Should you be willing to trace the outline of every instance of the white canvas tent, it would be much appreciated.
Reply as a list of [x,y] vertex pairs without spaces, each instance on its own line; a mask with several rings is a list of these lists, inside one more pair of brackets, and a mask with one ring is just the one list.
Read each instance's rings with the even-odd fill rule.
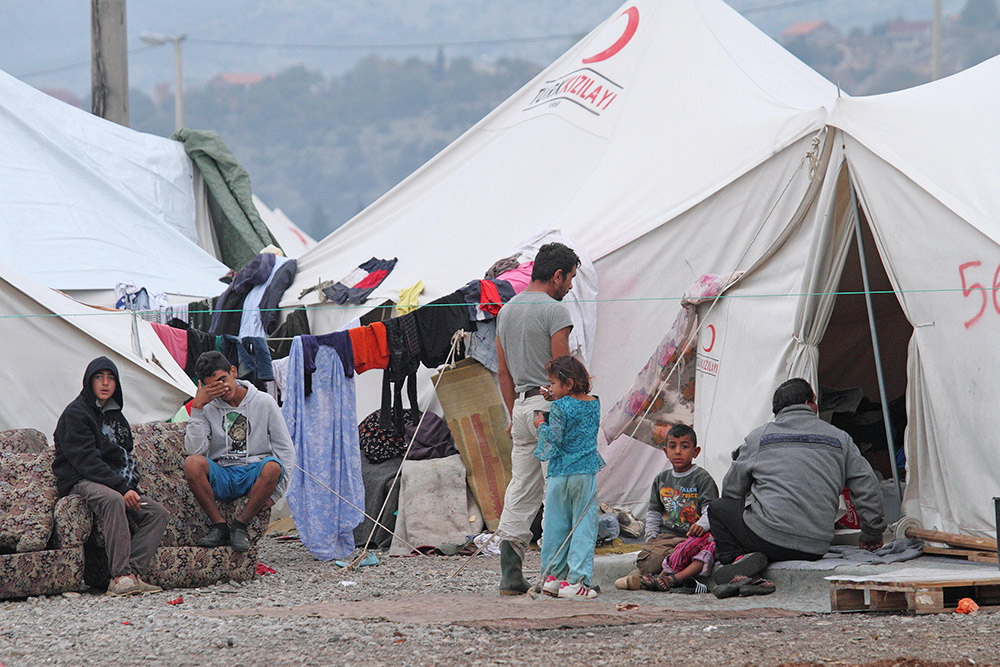
[[[798,205],[818,186],[811,179],[809,153],[837,96],[836,89],[719,0],[641,0],[627,4],[499,107],[406,180],[301,257],[296,282],[288,291],[290,305],[302,289],[344,275],[370,257],[399,257],[399,263],[368,303],[374,305],[422,279],[425,302],[452,292],[510,252],[520,240],[552,227],[574,239],[595,264],[600,278],[596,341],[590,370],[606,408],[624,392],[676,314],[680,295],[698,275],[747,268],[772,251],[804,215]],[[602,500],[645,502],[651,477],[667,463],[661,452],[623,437],[602,452],[609,463],[600,479]],[[735,443],[730,435],[767,418],[766,404],[744,398],[716,417],[732,423],[725,438],[707,443],[705,457],[714,475]],[[364,311],[330,306],[310,313],[316,333],[338,329]],[[772,386],[785,375],[783,366],[774,362],[761,369],[753,384]],[[791,321],[796,309],[788,299],[769,315]],[[761,288],[785,290],[795,279],[778,274]],[[807,260],[789,256],[788,271],[804,272]],[[800,233],[792,241],[804,249],[811,240]]]
[[1000,324],[1000,191],[1000,58],[996,58],[937,82],[890,94],[839,101],[829,121],[839,132],[863,212],[870,223],[875,246],[912,334],[905,351],[908,481],[904,502],[904,512],[930,528],[995,537],[993,497],[1000,496],[1000,474],[994,464],[995,438],[1000,429],[1000,413],[990,405],[1000,393],[996,340]]
[[183,402],[194,395],[195,387],[172,358],[148,323],[129,314],[85,306],[61,293],[39,285],[10,267],[3,267],[0,279],[0,300],[5,344],[0,352],[0,386],[6,388],[0,406],[0,428],[38,428],[50,438],[62,409],[81,391],[84,371],[89,360],[102,355],[113,360],[119,369],[125,400],[124,413],[130,422],[162,421],[172,416]]
[[260,200],[257,196],[253,195],[252,200],[263,221],[280,246],[287,257],[298,258],[307,250],[316,244],[315,240],[303,231],[279,209],[271,209]]
[[39,283],[106,305],[112,305],[115,284],[127,281],[178,297],[216,296],[221,290],[217,279],[229,270],[198,245],[193,167],[181,144],[120,126],[63,103],[0,71],[0,182],[0,227],[4,240],[4,261]]

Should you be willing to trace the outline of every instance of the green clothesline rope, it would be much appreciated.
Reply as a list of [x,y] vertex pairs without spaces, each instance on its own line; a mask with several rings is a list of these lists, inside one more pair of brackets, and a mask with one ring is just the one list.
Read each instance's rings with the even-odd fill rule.
[[[774,298],[836,296],[864,296],[866,291],[835,291],[833,292],[801,292],[758,294],[745,294],[741,293],[725,294],[709,297],[697,297],[700,302],[730,299],[759,299]],[[137,314],[158,315],[164,311],[158,310],[96,310],[92,313],[51,313],[32,315],[16,315],[10,314],[0,315],[1,319],[60,317],[85,317],[107,315]],[[256,308],[250,310],[257,312],[272,312],[291,311],[300,309],[315,310],[328,308],[373,310],[383,308],[391,309],[396,308],[398,304],[384,303],[379,305],[359,304],[329,304],[299,305],[266,309]],[[939,293],[961,293],[966,296],[976,292],[993,290],[997,288],[983,287],[950,288],[903,290],[872,290],[866,294],[877,295],[893,295]],[[683,300],[684,296],[669,296],[667,297],[649,297],[578,299],[574,303],[654,302]],[[431,303],[410,307],[414,308],[468,306],[468,301],[459,303]],[[195,313],[210,314],[215,312],[234,313],[241,313],[244,309],[227,309],[221,310],[189,310],[188,314]],[[512,305],[487,302],[483,302],[489,305]],[[533,305],[529,302],[512,304],[515,305]]]

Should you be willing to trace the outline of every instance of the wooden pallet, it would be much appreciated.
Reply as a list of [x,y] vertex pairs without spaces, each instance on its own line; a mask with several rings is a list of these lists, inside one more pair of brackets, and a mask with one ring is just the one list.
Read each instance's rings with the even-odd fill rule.
[[832,576],[827,578],[830,582],[831,610],[835,612],[856,611],[904,611],[916,614],[939,613],[953,609],[961,598],[968,597],[973,599],[981,606],[1000,605],[1000,571],[958,571],[951,569],[912,568],[879,575],[851,577],[847,576]]
[[998,564],[998,556],[996,552],[965,549],[961,549],[947,546],[941,547],[930,545],[923,545],[923,554],[952,556],[962,558],[969,561],[992,564]]

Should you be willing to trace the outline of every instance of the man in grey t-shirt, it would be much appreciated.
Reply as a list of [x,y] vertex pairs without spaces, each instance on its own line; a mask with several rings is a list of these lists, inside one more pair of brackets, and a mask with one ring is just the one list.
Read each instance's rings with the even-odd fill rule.
[[546,363],[553,358],[569,354],[569,334],[573,325],[568,309],[560,302],[570,290],[580,261],[574,251],[563,244],[549,243],[540,248],[535,258],[531,282],[526,289],[504,305],[498,316],[497,345],[500,387],[510,419],[508,428],[513,441],[512,457],[512,478],[506,490],[503,509],[497,533],[501,536],[501,595],[524,594],[531,587],[522,574],[523,551],[531,541],[531,524],[541,506],[544,495],[544,477],[542,465],[533,455],[538,438],[533,421],[535,411],[548,412]]

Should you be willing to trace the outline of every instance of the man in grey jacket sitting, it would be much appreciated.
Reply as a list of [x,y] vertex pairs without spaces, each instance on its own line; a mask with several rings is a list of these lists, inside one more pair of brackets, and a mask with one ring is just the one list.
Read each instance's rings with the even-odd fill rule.
[[886,527],[881,493],[876,475],[849,435],[819,418],[815,393],[807,381],[797,378],[786,381],[776,389],[773,399],[774,421],[752,431],[734,454],[734,461],[723,481],[721,497],[708,505],[709,520],[716,543],[716,557],[720,566],[713,575],[716,583],[726,583],[739,574],[752,576],[764,568],[768,560],[817,560],[827,553],[833,538],[835,521],[842,489],[848,488],[861,522],[860,546],[871,551],[882,546],[882,535]]

